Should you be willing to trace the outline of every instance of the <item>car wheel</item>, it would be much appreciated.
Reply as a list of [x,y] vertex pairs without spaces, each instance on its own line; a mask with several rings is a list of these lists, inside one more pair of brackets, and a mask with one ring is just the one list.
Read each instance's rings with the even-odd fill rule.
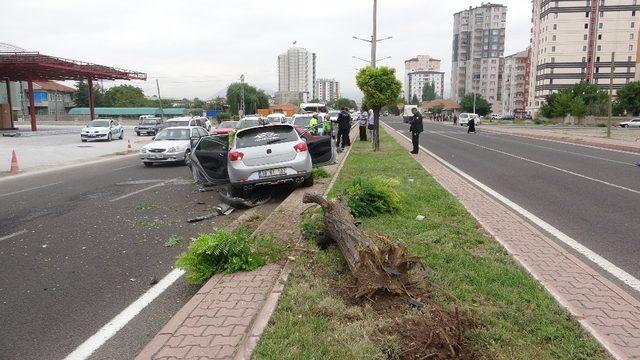
[[136,132],[136,135],[139,136],[142,134],[140,132]]
[[310,175],[310,176],[306,178],[302,184],[303,187],[310,187],[314,185],[314,179],[312,175]]
[[81,142],[87,142],[87,140],[85,139],[81,139]]
[[621,125],[622,128],[626,128],[628,126],[626,125]]
[[233,185],[229,185],[228,188],[228,192],[231,197],[238,198],[242,198],[244,195],[244,191],[242,187],[235,186]]
[[107,141],[111,141],[112,140],[112,136],[110,132],[108,134]]
[[143,162],[144,166],[147,167],[152,167],[153,165],[153,163],[151,162]]
[[189,166],[191,165],[190,152],[190,150],[186,150],[185,152],[184,165]]
[[119,137],[120,140],[122,140],[124,136],[124,130],[121,130]]

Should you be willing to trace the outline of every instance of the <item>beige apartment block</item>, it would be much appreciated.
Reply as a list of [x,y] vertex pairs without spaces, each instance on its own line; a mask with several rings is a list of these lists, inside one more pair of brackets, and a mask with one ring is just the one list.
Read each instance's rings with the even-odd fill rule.
[[637,67],[640,21],[640,7],[637,0],[533,0],[531,51],[527,110],[534,115],[544,102],[545,96],[574,84],[582,82],[597,84],[604,89],[608,89],[611,75],[611,56],[615,52],[615,70],[613,74],[613,87],[614,91],[629,82],[637,79]]
[[526,105],[526,90],[527,66],[529,50],[525,50],[515,54],[504,57],[504,65],[502,89],[502,114],[514,115],[519,112],[524,112]]
[[[416,57],[405,61],[404,93],[404,97],[407,102],[410,101],[414,93],[418,93],[419,99],[422,93],[422,87],[416,92],[412,92],[411,85],[417,86],[420,81],[419,81],[418,77],[423,77],[427,72],[436,73],[440,73],[441,60],[433,58],[429,55],[417,55]],[[412,78],[409,74],[420,72],[420,74],[416,74],[416,76]]]
[[451,85],[452,97],[458,103],[466,94],[475,93],[480,94],[492,104],[493,112],[500,113],[502,106],[502,77],[507,7],[499,4],[485,3],[478,7],[468,9],[454,14]]

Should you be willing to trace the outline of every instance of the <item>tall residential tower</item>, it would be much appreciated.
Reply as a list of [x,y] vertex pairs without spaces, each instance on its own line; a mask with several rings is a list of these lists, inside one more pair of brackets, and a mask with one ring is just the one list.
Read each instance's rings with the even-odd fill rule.
[[491,103],[494,112],[501,112],[502,87],[502,75],[507,7],[499,4],[486,3],[478,7],[468,9],[454,14],[452,67],[451,82],[452,99],[459,102],[467,93],[478,93]]
[[276,96],[280,95],[284,98],[293,94],[299,96],[302,101],[313,99],[315,97],[314,90],[314,86],[316,74],[316,54],[310,52],[303,48],[296,47],[290,48],[287,52],[278,56],[278,92]]

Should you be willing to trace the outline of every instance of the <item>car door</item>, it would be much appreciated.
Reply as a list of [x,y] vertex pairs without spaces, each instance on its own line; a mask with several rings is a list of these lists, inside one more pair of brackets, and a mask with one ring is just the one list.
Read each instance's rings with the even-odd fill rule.
[[635,119],[630,122],[629,127],[633,127],[640,128],[640,119]]
[[322,166],[331,163],[335,160],[333,148],[334,146],[331,135],[316,136],[311,134],[305,130],[299,135],[307,144],[312,160],[313,166]]
[[192,153],[192,173],[195,181],[201,183],[214,185],[228,183],[229,177],[227,168],[228,144],[228,137],[225,135],[203,136],[197,143]]

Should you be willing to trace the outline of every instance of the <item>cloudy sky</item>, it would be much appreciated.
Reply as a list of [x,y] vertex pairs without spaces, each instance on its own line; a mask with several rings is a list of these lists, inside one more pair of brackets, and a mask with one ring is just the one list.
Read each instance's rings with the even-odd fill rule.
[[[72,1],[22,0],[4,2],[2,11],[5,15],[0,23],[0,41],[46,54],[146,72],[149,81],[132,83],[144,89],[147,95],[155,95],[155,79],[160,81],[162,95],[168,97],[207,98],[217,93],[244,74],[248,82],[270,92],[277,90],[276,57],[295,42],[318,55],[318,77],[336,78],[340,82],[345,96],[357,99],[361,97],[354,80],[356,70],[366,64],[351,57],[369,58],[368,43],[353,40],[352,36],[371,37],[372,0],[328,0],[320,1],[298,0],[181,0],[148,0]],[[394,67],[401,73],[404,60],[419,54],[428,54],[443,60],[442,70],[450,77],[453,13],[471,6],[481,5],[481,1],[459,0],[379,0],[378,37],[393,36],[392,40],[381,42],[378,49],[379,58],[392,56],[381,64]],[[528,45],[532,2],[525,0],[504,0],[498,3],[508,5],[506,55],[522,50]]]

